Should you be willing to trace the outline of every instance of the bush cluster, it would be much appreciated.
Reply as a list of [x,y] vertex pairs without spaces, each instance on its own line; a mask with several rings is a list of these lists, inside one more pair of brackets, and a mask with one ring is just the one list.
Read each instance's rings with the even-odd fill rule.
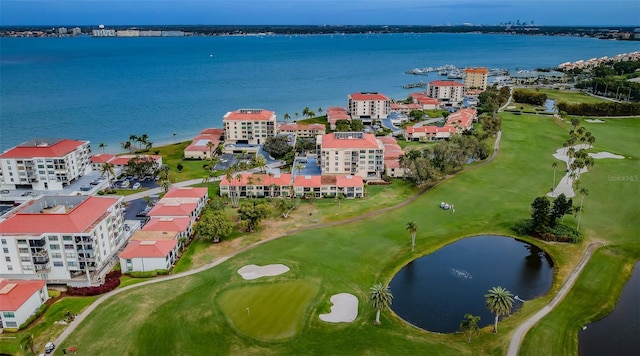
[[163,269],[156,269],[158,270],[146,271],[140,271],[130,272],[127,274],[133,278],[148,278],[155,277],[159,275],[165,275],[169,274],[169,270]]
[[591,103],[574,103],[559,102],[556,105],[559,110],[571,115],[590,116],[636,116],[640,115],[640,103],[609,102]]
[[30,324],[45,312],[48,307],[48,305],[44,304],[40,306],[40,307],[35,313],[28,318],[25,322],[20,325],[18,329],[23,329],[30,325]]
[[105,280],[103,284],[99,286],[85,287],[70,287],[66,290],[68,295],[83,296],[93,296],[103,294],[108,292],[116,288],[120,285],[120,276],[122,275],[120,271],[111,271],[105,276]]
[[518,90],[514,90],[513,95],[514,100],[519,103],[525,103],[539,106],[544,105],[547,99],[547,95],[545,93],[541,93],[521,90],[517,89]]

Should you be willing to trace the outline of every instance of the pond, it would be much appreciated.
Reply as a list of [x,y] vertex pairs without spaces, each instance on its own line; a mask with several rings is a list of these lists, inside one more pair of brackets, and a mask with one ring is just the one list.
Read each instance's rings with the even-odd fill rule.
[[[534,245],[515,239],[499,236],[477,236],[458,241],[446,246],[432,254],[414,260],[401,269],[391,282],[390,287],[394,297],[391,309],[409,323],[429,331],[444,333],[457,332],[465,314],[471,314],[482,317],[478,326],[492,325],[494,317],[485,306],[485,295],[490,288],[501,285],[522,300],[530,300],[543,295],[550,289],[553,281],[553,261],[546,253]],[[512,312],[521,306],[522,302],[516,299]]]
[[551,99],[547,99],[544,104],[544,105],[546,109],[545,111],[548,112],[557,112],[556,108],[554,107],[555,103],[555,100]]
[[637,263],[631,276],[624,288],[613,312],[604,318],[594,323],[587,325],[587,328],[579,333],[579,354],[584,356],[597,355],[639,355],[640,349],[640,264]]

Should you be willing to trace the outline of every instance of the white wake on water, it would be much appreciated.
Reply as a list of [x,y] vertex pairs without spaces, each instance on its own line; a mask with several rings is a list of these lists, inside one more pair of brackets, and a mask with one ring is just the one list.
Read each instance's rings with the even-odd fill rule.
[[455,277],[459,279],[472,279],[472,275],[468,272],[466,270],[462,270],[454,268],[450,268],[450,273]]

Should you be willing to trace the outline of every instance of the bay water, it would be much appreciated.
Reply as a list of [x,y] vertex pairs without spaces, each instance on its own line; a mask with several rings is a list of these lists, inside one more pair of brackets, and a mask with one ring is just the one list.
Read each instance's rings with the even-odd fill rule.
[[406,90],[401,87],[411,82],[439,79],[436,72],[427,77],[404,74],[406,70],[452,64],[459,67],[480,66],[513,70],[557,66],[561,62],[627,53],[640,49],[639,42],[601,40],[589,38],[479,34],[405,34],[235,36],[164,38],[0,38],[0,152],[36,137],[63,137],[91,141],[95,153],[99,143],[106,143],[106,152],[121,152],[120,143],[133,134],[147,134],[156,145],[176,140],[188,140],[205,127],[221,127],[223,114],[241,108],[263,108],[275,111],[280,121],[287,112],[294,121],[306,106],[319,113],[318,108],[346,105],[348,94],[361,91],[378,91],[400,100],[417,89]]

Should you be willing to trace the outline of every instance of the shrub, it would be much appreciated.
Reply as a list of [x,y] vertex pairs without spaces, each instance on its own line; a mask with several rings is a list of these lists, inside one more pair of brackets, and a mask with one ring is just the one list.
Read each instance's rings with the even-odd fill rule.
[[152,271],[135,271],[127,273],[132,277],[135,278],[148,278],[155,277],[159,274],[154,270]]
[[100,190],[96,193],[99,195],[103,195],[106,193],[102,190]]
[[48,290],[48,294],[50,298],[56,298],[60,296],[61,294],[61,292],[57,290],[49,289]]
[[3,328],[3,332],[10,333],[16,333],[20,330],[17,328]]
[[169,270],[165,269],[158,269],[154,271],[159,275],[167,275],[171,272]]
[[105,276],[105,280],[103,284],[99,286],[83,287],[69,287],[66,293],[70,295],[81,296],[93,296],[103,294],[108,292],[116,288],[120,285],[120,276],[123,274],[119,271],[111,271]]
[[24,323],[20,325],[18,329],[23,329],[30,325],[31,323],[44,313],[44,311],[49,307],[45,304],[44,304],[40,306],[40,307],[36,312],[27,319]]

